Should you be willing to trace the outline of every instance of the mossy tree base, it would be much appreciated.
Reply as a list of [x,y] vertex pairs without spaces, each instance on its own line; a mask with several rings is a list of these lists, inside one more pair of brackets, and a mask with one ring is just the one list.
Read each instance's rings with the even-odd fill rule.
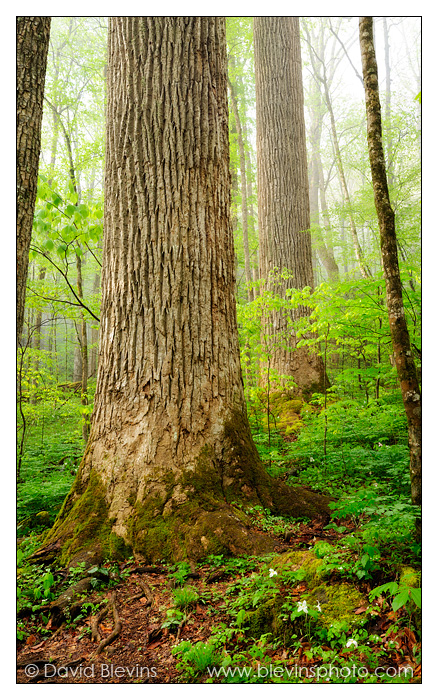
[[196,459],[183,468],[174,465],[146,470],[142,481],[127,478],[115,485],[108,480],[108,468],[100,470],[91,463],[90,451],[87,451],[73,487],[44,543],[61,541],[60,560],[63,565],[79,560],[82,555],[86,561],[98,558],[125,558],[132,553],[150,563],[158,560],[177,561],[185,559],[197,561],[210,554],[240,555],[263,554],[273,550],[278,543],[267,535],[253,531],[245,509],[252,505],[262,505],[273,513],[299,517],[311,517],[329,514],[328,498],[303,489],[293,489],[269,476],[263,468],[250,435],[234,420],[226,426],[222,435],[220,452],[207,444],[202,447]]

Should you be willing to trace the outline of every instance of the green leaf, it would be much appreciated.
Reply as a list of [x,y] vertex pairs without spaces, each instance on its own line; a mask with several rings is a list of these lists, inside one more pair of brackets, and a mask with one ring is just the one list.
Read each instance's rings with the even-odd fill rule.
[[43,245],[43,248],[50,251],[53,250],[54,246],[54,244],[53,240],[49,239],[47,239]]
[[63,227],[60,233],[61,237],[68,243],[72,241],[76,234],[76,227],[70,224]]
[[418,608],[421,608],[421,588],[412,588],[414,589],[410,589],[410,596],[413,601]]
[[71,217],[75,214],[76,210],[76,207],[71,204],[70,204],[66,207],[65,212],[69,217]]
[[395,596],[392,603],[392,607],[394,611],[398,610],[401,607],[405,605],[409,598],[409,589],[403,589],[399,594]]

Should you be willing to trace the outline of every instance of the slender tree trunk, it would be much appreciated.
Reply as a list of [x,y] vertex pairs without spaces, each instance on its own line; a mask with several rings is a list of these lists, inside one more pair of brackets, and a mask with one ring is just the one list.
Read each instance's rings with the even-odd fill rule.
[[413,359],[403,303],[402,287],[399,270],[394,212],[390,202],[382,141],[381,111],[378,85],[377,66],[373,37],[373,17],[361,17],[359,21],[359,30],[366,103],[367,121],[367,136],[375,203],[379,224],[382,259],[386,288],[386,297],[394,357],[408,423],[410,456],[411,492],[413,505],[421,505],[421,397],[415,364]]
[[[276,268],[279,272],[287,268],[294,276],[282,284],[267,282],[268,288],[284,297],[288,288],[301,288],[314,286],[310,234],[309,188],[305,139],[304,108],[298,17],[254,17],[254,40],[257,134],[259,237],[260,277],[266,280]],[[271,365],[278,375],[292,375],[300,391],[309,392],[322,389],[324,372],[321,358],[302,348],[296,349],[296,338],[288,322],[288,313],[274,311],[266,321],[265,335],[269,336],[270,346],[276,348]],[[310,312],[304,307],[290,313],[289,318],[293,321]]]
[[[35,390],[38,384],[38,375],[40,363],[41,337],[41,332],[43,313],[39,308],[36,315],[36,321],[32,341],[32,348],[38,352],[35,353],[34,366],[35,377],[34,380],[34,388]],[[41,281],[45,279],[46,272],[46,268],[44,267],[39,270],[38,279]],[[37,401],[36,393],[33,393],[31,399],[31,403],[36,403]]]
[[[98,328],[92,326],[91,331],[91,347],[89,367],[89,377],[95,377],[97,372],[98,352],[99,332]],[[94,276],[93,287],[93,294],[97,296],[99,290],[100,284],[100,275],[96,272]]]
[[[88,393],[87,389],[88,379],[88,351],[87,328],[84,311],[81,307],[80,314],[80,329],[78,333],[80,357],[81,405],[85,408],[88,404]],[[60,119],[60,125],[63,131],[66,146],[69,160],[69,176],[79,205],[81,197],[81,191],[79,181],[74,163],[72,146],[70,134]],[[82,268],[83,262],[82,255],[76,253],[75,259],[76,263],[78,298],[80,302],[84,297],[83,290]],[[85,412],[82,418],[82,436],[85,443],[87,442],[89,434],[89,419]],[[75,369],[76,367],[76,355],[75,357]],[[78,378],[73,381],[79,381]]]
[[239,156],[240,181],[241,189],[242,232],[244,252],[245,274],[248,292],[248,300],[252,302],[253,296],[251,286],[252,280],[250,262],[250,255],[248,233],[248,214],[247,191],[246,169],[245,158],[245,151],[241,124],[235,89],[228,76],[228,84],[230,93],[232,109],[234,117],[236,128]]
[[[87,381],[88,383],[88,352],[87,329],[84,311],[81,309],[80,313],[81,317],[80,324],[80,339],[81,361],[81,405],[85,408],[88,404]],[[77,286],[79,299],[83,299],[82,259],[80,255],[76,253]],[[89,427],[88,416],[84,413],[82,420],[82,438],[86,444],[89,434]]]
[[225,21],[222,17],[111,17],[109,27],[104,243],[102,285],[102,316],[98,377],[90,439],[75,483],[47,540],[62,542],[62,560],[69,560],[73,553],[100,549],[102,554],[126,555],[126,548],[147,559],[197,559],[214,552],[262,552],[273,547],[270,538],[250,531],[232,501],[270,504],[270,508],[292,512],[326,510],[325,499],[275,483],[264,471],[252,441],[245,406],[239,354],[234,286],[234,251],[230,219],[230,196]]
[[[248,221],[248,227],[249,235],[251,235],[257,239],[256,228],[256,215],[254,207],[253,190],[252,182],[253,174],[250,151],[249,148],[246,152],[247,176],[247,180],[248,214],[249,214]],[[253,282],[255,283],[259,280],[258,245],[256,249],[252,254],[251,267],[251,273]],[[259,289],[256,285],[253,289],[253,299],[259,294]]]
[[[339,270],[335,259],[332,253],[327,246],[320,227],[319,202],[319,192],[324,190],[324,182],[320,180],[323,177],[321,160],[320,156],[322,125],[322,103],[320,93],[318,89],[314,89],[310,102],[312,107],[311,112],[311,121],[309,133],[309,139],[311,148],[311,152],[309,162],[309,192],[310,214],[311,223],[314,228],[315,233],[312,237],[320,260],[325,269],[330,281],[339,279]],[[329,228],[326,227],[326,233],[329,234]]]
[[389,32],[387,22],[387,17],[383,17],[384,50],[385,60],[385,112],[386,134],[386,156],[388,183],[389,187],[394,186],[394,163],[392,133],[391,108],[391,83],[390,60]]
[[37,181],[40,152],[44,89],[51,17],[17,17],[17,330],[17,342],[19,342],[23,326],[29,251],[37,189]]
[[352,204],[346,179],[339,143],[337,132],[336,123],[326,77],[324,74],[323,81],[324,92],[326,104],[329,114],[331,127],[333,148],[340,182],[347,210],[354,251],[360,270],[362,277],[366,279],[372,276],[368,266],[365,261],[361,245],[360,244],[354,217]]

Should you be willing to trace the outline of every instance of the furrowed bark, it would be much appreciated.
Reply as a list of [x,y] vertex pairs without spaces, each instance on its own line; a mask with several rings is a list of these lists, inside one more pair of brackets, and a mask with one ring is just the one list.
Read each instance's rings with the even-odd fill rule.
[[119,17],[110,19],[109,30],[104,239],[102,278],[102,314],[96,396],[89,441],[77,478],[48,539],[61,539],[63,559],[67,561],[75,552],[98,548],[114,557],[133,551],[145,560],[199,558],[213,552],[243,553],[269,551],[273,541],[248,531],[248,518],[231,503],[262,503],[277,511],[318,513],[328,512],[327,499],[274,482],[263,469],[250,434],[243,391],[238,343],[235,297],[234,251],[230,219],[230,196],[225,19],[214,17]]
[[[310,226],[309,191],[305,138],[304,111],[299,23],[298,17],[254,17],[254,43],[257,133],[258,183],[258,197],[260,277],[268,281],[270,272],[276,269],[280,272],[286,268],[294,277],[282,283],[267,283],[267,288],[284,297],[288,288],[301,289],[314,286],[311,249]],[[320,357],[311,353],[304,348],[296,349],[296,337],[289,327],[287,313],[274,311],[267,320],[266,331],[271,346],[276,348],[270,365],[280,375],[292,375],[300,391],[309,392],[322,390],[324,370]],[[293,321],[310,312],[302,306],[289,314]]]
[[31,236],[37,189],[38,170],[41,142],[41,128],[43,109],[43,100],[51,17],[17,17],[17,343],[21,339],[24,317],[24,311]]

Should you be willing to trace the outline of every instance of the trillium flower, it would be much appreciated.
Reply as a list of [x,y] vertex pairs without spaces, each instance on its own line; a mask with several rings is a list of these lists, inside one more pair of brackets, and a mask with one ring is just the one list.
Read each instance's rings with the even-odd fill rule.
[[353,646],[355,647],[353,648],[357,648],[358,644],[357,641],[351,638],[347,640],[346,646],[347,648]]
[[319,612],[322,612],[321,606],[319,600],[317,600],[317,602],[316,607]]
[[277,576],[277,572],[274,569],[270,568],[269,571],[269,577],[272,578],[273,576]]
[[299,612],[303,611],[307,614],[308,613],[307,602],[305,599],[304,601],[302,601],[298,602],[297,611]]

